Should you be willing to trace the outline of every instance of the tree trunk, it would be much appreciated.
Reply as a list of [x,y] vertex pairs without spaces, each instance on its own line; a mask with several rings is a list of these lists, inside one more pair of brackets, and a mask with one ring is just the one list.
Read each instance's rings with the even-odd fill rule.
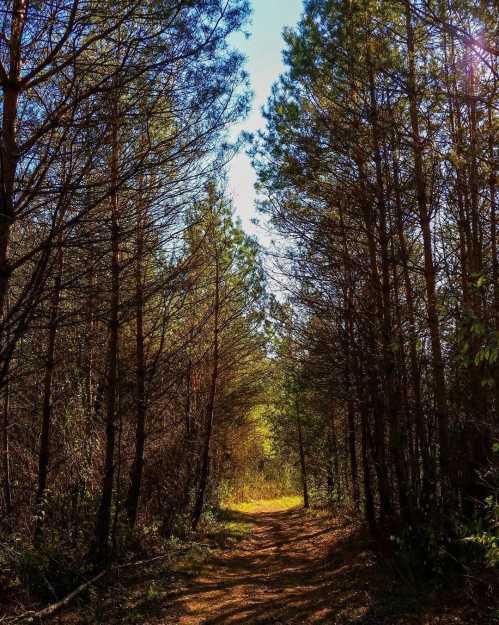
[[[414,417],[417,440],[422,462],[421,506],[426,513],[430,511],[431,501],[435,495],[435,478],[434,461],[431,455],[424,417],[421,394],[421,375],[418,360],[418,339],[416,331],[416,321],[414,301],[414,293],[408,264],[409,257],[402,216],[402,203],[400,195],[400,181],[398,161],[396,152],[394,151],[392,163],[395,193],[395,205],[396,211],[395,220],[397,232],[398,245],[406,302],[409,333],[409,353],[410,375],[414,406]],[[395,146],[395,138],[392,134],[392,141]]]
[[118,120],[117,101],[113,98],[112,107],[112,143],[111,166],[111,183],[112,187],[111,198],[111,286],[109,318],[109,331],[106,382],[106,438],[104,471],[101,490],[101,498],[96,520],[95,533],[95,560],[105,562],[108,558],[108,545],[110,528],[114,478],[114,461],[116,426],[115,422],[116,416],[117,373],[119,342],[120,267],[119,250],[120,236],[119,213],[119,199],[117,190],[118,172]]
[[352,495],[355,511],[360,511],[360,488],[359,483],[356,450],[355,408],[354,397],[354,391],[352,381],[352,350],[354,342],[353,321],[353,312],[354,308],[352,299],[353,295],[353,288],[351,270],[351,262],[342,209],[339,212],[342,237],[342,248],[347,278],[347,284],[345,290],[346,335],[345,348],[345,388],[348,395],[347,402],[348,444],[349,451],[352,486]]
[[391,517],[393,510],[390,493],[385,441],[385,418],[386,404],[380,396],[380,382],[382,382],[382,368],[380,363],[378,337],[383,331],[381,327],[383,315],[382,287],[378,267],[378,263],[374,233],[376,224],[373,218],[373,212],[367,201],[368,197],[367,192],[368,187],[363,162],[358,154],[357,163],[361,174],[363,195],[360,199],[365,231],[368,254],[369,270],[369,293],[374,309],[374,320],[372,327],[368,327],[366,332],[368,349],[366,356],[368,362],[367,373],[367,382],[373,407],[375,438],[375,464],[380,502],[380,513],[383,518]]
[[94,381],[95,372],[94,371],[94,345],[95,323],[95,303],[94,299],[95,287],[95,267],[93,261],[94,250],[91,248],[88,260],[88,296],[85,303],[85,314],[84,321],[85,327],[85,352],[83,356],[85,381],[84,382],[84,402],[86,411],[88,415],[87,426],[87,432],[90,436],[91,426],[95,415],[96,401],[96,395]]
[[307,470],[302,430],[301,416],[299,408],[298,397],[295,401],[297,424],[298,446],[299,454],[303,496],[304,504],[304,508],[308,509],[310,506],[308,486]]
[[220,303],[220,272],[218,250],[215,249],[215,286],[214,309],[213,350],[213,362],[209,394],[206,411],[206,429],[204,439],[199,482],[192,515],[192,526],[195,531],[203,511],[206,491],[209,477],[210,455],[210,446],[214,419],[215,403],[218,379],[219,359],[219,325]]
[[[468,446],[468,465],[465,472],[465,486],[463,496],[463,511],[468,518],[472,517],[487,495],[487,489],[481,479],[481,472],[487,463],[491,446],[488,416],[488,388],[481,385],[485,374],[484,365],[477,365],[473,363],[470,372],[470,388],[467,421],[465,427]],[[478,128],[473,61],[467,66],[466,97],[468,116],[469,140],[469,180],[471,244],[470,263],[471,278],[476,281],[477,277],[483,275],[482,238],[480,219],[479,183],[478,178],[479,167],[478,142]],[[480,289],[470,288],[472,319],[479,320],[483,319],[482,294]],[[469,335],[470,355],[473,361],[483,345],[483,338],[474,333],[470,322]]]
[[11,12],[11,35],[8,44],[9,57],[8,80],[3,82],[3,109],[0,148],[0,280],[0,318],[4,316],[5,304],[9,288],[10,270],[8,259],[8,250],[11,227],[15,219],[14,209],[15,181],[19,157],[17,142],[18,103],[21,86],[20,82],[21,70],[22,37],[27,15],[27,0],[13,0]]
[[[497,161],[494,154],[495,138],[494,128],[492,118],[492,104],[488,109],[489,143],[488,147],[490,164],[489,182],[490,202],[490,228],[492,267],[493,295],[493,314],[496,336],[499,336],[499,263],[497,241],[497,203],[496,196],[497,174]],[[499,358],[495,366],[495,373],[494,377],[495,385],[495,402],[496,426],[498,425],[499,415]]]
[[340,477],[338,451],[338,447],[336,426],[335,409],[334,402],[332,402],[329,426],[329,459],[327,467],[328,473],[328,492],[330,501],[333,503],[334,499],[335,489],[337,492],[341,489],[340,482]]
[[129,522],[131,527],[135,527],[141,487],[144,459],[145,433],[146,406],[145,387],[145,381],[146,371],[144,345],[144,295],[143,272],[144,250],[144,221],[143,206],[139,210],[137,229],[136,252],[135,288],[136,302],[136,395],[135,399],[136,407],[136,422],[135,455],[131,473],[131,481],[126,505]]
[[44,503],[49,469],[50,455],[52,408],[52,393],[55,364],[55,356],[56,340],[58,331],[60,296],[61,292],[64,252],[61,240],[57,250],[57,271],[52,292],[48,328],[48,338],[43,390],[43,398],[42,419],[40,439],[38,476],[38,485],[36,499],[36,519],[34,539],[35,544],[40,544],[43,538],[44,518],[45,507]]
[[4,391],[3,411],[2,452],[3,478],[3,486],[5,509],[5,515],[7,519],[7,524],[9,524],[9,518],[12,511],[12,494],[10,468],[9,430],[10,425],[9,421],[10,405],[10,382],[7,378],[5,382]]
[[373,492],[371,480],[371,473],[369,463],[369,434],[368,412],[366,403],[362,401],[360,406],[361,426],[361,450],[363,473],[364,499],[366,519],[370,533],[374,535],[376,531],[376,521]]
[[400,418],[400,390],[396,374],[394,356],[392,345],[393,329],[392,325],[391,302],[390,268],[387,227],[387,211],[383,171],[375,78],[371,63],[369,47],[367,53],[369,76],[370,113],[376,175],[376,188],[381,264],[381,292],[382,306],[380,312],[382,345],[384,393],[389,430],[390,448],[395,468],[397,479],[399,505],[402,517],[409,522],[408,486],[403,456],[402,458],[399,424]]
[[352,491],[354,507],[357,512],[360,510],[360,489],[359,485],[357,461],[356,450],[356,439],[355,416],[355,407],[353,399],[347,399],[347,413],[348,435],[348,443],[350,464],[350,468],[352,483]]
[[426,304],[431,343],[433,378],[439,441],[440,477],[443,501],[445,502],[449,494],[450,467],[449,432],[449,420],[446,383],[441,344],[437,305],[436,284],[436,274],[434,265],[430,221],[431,217],[428,210],[426,184],[423,163],[423,144],[420,136],[418,112],[418,101],[416,88],[414,34],[411,19],[410,5],[406,5],[406,23],[408,62],[408,93],[412,139],[412,148],[414,159],[414,171],[419,218],[423,239],[424,261],[424,274],[426,289]]

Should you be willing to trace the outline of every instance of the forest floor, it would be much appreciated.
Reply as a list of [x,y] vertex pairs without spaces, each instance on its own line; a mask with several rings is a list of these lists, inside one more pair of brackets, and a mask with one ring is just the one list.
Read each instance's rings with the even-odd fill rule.
[[439,592],[437,588],[416,591],[401,581],[383,558],[375,555],[366,539],[348,519],[335,519],[325,513],[304,511],[292,498],[286,500],[239,506],[226,514],[223,540],[214,532],[204,537],[213,548],[204,549],[202,545],[172,569],[171,565],[156,566],[104,585],[92,600],[73,611],[59,615],[56,621],[63,624],[204,625],[487,625],[497,622],[474,607],[462,592]]

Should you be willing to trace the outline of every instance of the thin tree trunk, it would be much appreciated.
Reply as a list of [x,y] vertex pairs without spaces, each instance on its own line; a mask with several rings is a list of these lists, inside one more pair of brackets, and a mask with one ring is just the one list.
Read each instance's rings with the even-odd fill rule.
[[120,233],[119,216],[119,199],[117,190],[118,172],[118,119],[117,102],[113,98],[112,109],[112,134],[111,179],[112,190],[111,197],[111,288],[109,318],[109,330],[106,384],[106,438],[104,471],[101,489],[101,498],[97,515],[95,530],[95,557],[97,561],[105,561],[108,557],[108,546],[111,518],[115,464],[114,463],[116,424],[117,369],[119,342],[120,265],[119,252]]
[[143,207],[139,206],[139,211],[137,229],[136,252],[135,288],[136,304],[136,395],[135,399],[136,407],[136,421],[135,454],[131,472],[130,486],[126,505],[129,522],[131,527],[135,527],[141,487],[144,459],[145,433],[146,408],[145,385],[146,368],[144,346],[144,296],[143,273],[144,247],[144,220]]
[[363,474],[364,500],[365,510],[365,515],[370,533],[374,535],[376,531],[376,518],[374,504],[374,498],[371,479],[371,473],[369,463],[369,423],[367,406],[365,401],[361,401],[360,405],[361,429],[361,451]]
[[357,512],[360,510],[360,491],[358,475],[358,471],[356,451],[356,439],[355,416],[355,407],[353,399],[349,398],[347,401],[347,413],[348,435],[348,443],[350,464],[350,468],[352,483],[352,491],[354,507]]
[[[497,204],[496,195],[497,173],[497,161],[495,157],[494,150],[496,144],[497,132],[494,132],[494,127],[492,119],[492,106],[489,106],[488,113],[489,135],[489,143],[488,147],[490,164],[489,184],[490,200],[490,228],[492,267],[493,296],[494,325],[497,337],[499,334],[499,263],[497,241]],[[495,367],[495,404],[496,426],[499,419],[499,358]]]
[[[484,374],[484,366],[475,364],[470,371],[470,399],[466,426],[468,449],[468,465],[466,471],[463,509],[468,518],[472,517],[477,507],[487,495],[487,490],[481,482],[480,474],[488,459],[490,439],[488,417],[487,388],[481,385]],[[467,90],[466,97],[468,113],[469,143],[469,181],[471,240],[470,269],[472,277],[482,276],[483,268],[478,172],[478,131],[473,62],[469,62],[466,83]],[[481,289],[470,289],[473,318],[479,320],[483,318]],[[483,339],[475,334],[470,327],[470,353],[473,360],[482,347]]]
[[209,477],[210,457],[210,446],[214,420],[215,404],[216,395],[218,380],[219,358],[219,325],[220,303],[220,272],[218,250],[215,250],[215,286],[214,309],[213,348],[213,362],[209,394],[206,411],[206,429],[204,439],[199,482],[192,515],[192,526],[195,531],[203,511],[206,491]]
[[328,474],[329,482],[328,487],[331,502],[334,498],[335,488],[338,492],[341,489],[340,480],[337,433],[334,402],[332,402],[329,424],[329,451]]
[[[395,327],[397,346],[397,352],[396,363],[399,374],[400,381],[401,421],[399,428],[401,433],[399,441],[402,449],[406,449],[409,460],[408,467],[406,470],[407,487],[410,491],[407,498],[409,503],[411,516],[414,508],[414,496],[419,473],[418,456],[416,450],[413,422],[411,412],[409,408],[407,363],[405,340],[403,325],[403,319],[400,298],[401,288],[398,267],[394,262],[392,268],[394,290],[395,322]],[[393,258],[395,258],[394,243],[392,239],[391,244],[391,253]]]
[[431,218],[427,204],[427,194],[425,177],[423,165],[423,145],[420,135],[418,112],[418,101],[416,87],[414,33],[412,24],[410,7],[406,4],[406,23],[408,62],[408,93],[412,139],[412,148],[414,159],[414,171],[419,218],[423,239],[424,261],[424,273],[426,289],[426,304],[431,343],[433,378],[439,441],[440,476],[443,501],[449,496],[450,464],[449,433],[449,418],[447,396],[447,390],[441,344],[437,305],[436,284],[436,274],[434,265],[430,222]]
[[295,401],[297,425],[298,447],[300,463],[304,507],[308,509],[310,505],[308,487],[308,483],[307,470],[303,438],[301,418],[301,414],[300,414],[298,398],[296,398]]
[[59,312],[64,256],[64,252],[61,240],[57,250],[57,272],[52,292],[48,328],[48,339],[43,389],[43,402],[39,454],[38,483],[36,499],[36,521],[34,538],[35,544],[40,544],[43,537],[44,519],[44,499],[46,491],[50,459],[53,381],[55,366],[55,356],[59,317]]
[[8,249],[10,238],[10,230],[15,218],[14,209],[15,181],[19,157],[17,141],[18,104],[21,87],[20,83],[21,69],[22,37],[27,15],[27,0],[14,0],[11,12],[11,34],[8,46],[10,61],[8,71],[8,80],[2,86],[3,91],[2,140],[0,144],[0,236],[0,319],[4,316],[5,305],[8,292],[10,275],[10,268],[8,260]]
[[87,431],[90,435],[90,428],[95,412],[95,408],[94,367],[94,344],[93,340],[95,329],[95,304],[94,300],[95,282],[95,268],[91,256],[88,260],[89,264],[88,273],[88,295],[85,306],[85,343],[84,366],[85,377],[84,388],[84,397],[85,407],[88,414],[87,427]]
[[[428,438],[425,425],[421,394],[421,375],[418,360],[417,347],[418,339],[416,331],[416,322],[414,302],[414,293],[408,264],[409,258],[406,239],[402,217],[402,204],[400,194],[400,184],[399,167],[395,151],[392,162],[395,192],[396,224],[398,243],[406,301],[409,332],[409,356],[411,385],[413,393],[415,429],[422,462],[422,474],[421,505],[425,511],[429,512],[430,503],[435,494],[435,475],[433,458],[431,457]],[[395,146],[395,139],[392,134],[392,141]]]
[[356,439],[355,416],[354,391],[352,381],[352,350],[354,342],[353,327],[353,288],[351,270],[351,260],[348,245],[342,208],[341,207],[339,212],[340,220],[340,224],[342,235],[342,248],[347,278],[347,284],[345,290],[346,338],[345,345],[345,385],[348,396],[347,405],[348,441],[352,487],[352,494],[355,511],[360,511],[360,491],[356,451]]
[[[184,443],[183,464],[184,470],[182,486],[181,507],[184,510],[188,510],[190,502],[192,482],[196,474],[195,465],[195,444],[196,430],[193,415],[195,408],[195,398],[193,384],[193,374],[194,368],[190,350],[188,347],[188,357],[186,377],[184,423],[185,427],[184,438]],[[192,327],[189,332],[190,338],[190,344],[192,344],[194,339],[194,333]]]
[[369,49],[367,49],[368,66],[369,72],[370,112],[376,174],[376,189],[381,259],[381,288],[382,308],[380,312],[382,328],[383,360],[383,367],[384,393],[387,406],[390,446],[397,478],[399,506],[403,518],[408,521],[410,516],[409,512],[408,489],[404,460],[402,456],[399,425],[400,417],[400,390],[396,376],[394,355],[391,342],[393,333],[391,307],[390,263],[389,258],[387,223],[387,211],[383,170],[375,79],[371,63]]
[[12,511],[12,494],[10,468],[10,457],[9,434],[9,429],[10,425],[9,421],[10,411],[10,382],[8,377],[5,382],[4,391],[3,411],[2,452],[3,476],[3,485],[5,509],[5,515],[7,519],[7,523],[9,523],[9,518]]
[[393,511],[389,486],[385,439],[385,414],[386,404],[380,397],[379,383],[382,378],[379,356],[379,347],[377,339],[381,331],[379,327],[383,317],[382,289],[379,275],[376,248],[376,243],[374,235],[375,225],[371,208],[366,201],[368,188],[362,160],[358,157],[357,162],[362,179],[362,188],[366,193],[361,199],[362,211],[367,242],[369,269],[370,294],[375,310],[374,321],[371,328],[367,328],[367,343],[369,347],[366,358],[369,362],[367,373],[369,392],[373,402],[374,425],[375,435],[375,464],[380,502],[380,513],[383,518],[389,518]]

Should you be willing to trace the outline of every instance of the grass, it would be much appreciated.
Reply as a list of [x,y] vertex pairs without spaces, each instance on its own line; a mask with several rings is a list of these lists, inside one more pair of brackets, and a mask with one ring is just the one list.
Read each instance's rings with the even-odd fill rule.
[[282,511],[302,506],[303,504],[303,500],[301,496],[286,496],[275,499],[255,501],[251,501],[242,503],[231,503],[227,505],[227,508],[232,511],[247,514]]
[[200,573],[200,572],[210,557],[212,549],[201,545],[193,544],[186,552],[174,562],[169,565],[169,570],[175,573],[188,575],[189,576],[194,576]]
[[289,510],[303,505],[303,501],[301,497],[297,496],[285,496],[280,498],[272,499],[251,501],[242,503],[229,503],[219,510],[214,518],[202,528],[204,536],[215,543],[216,546],[223,549],[234,546],[252,531],[253,527],[253,523],[251,519],[248,515],[261,513],[266,513]]

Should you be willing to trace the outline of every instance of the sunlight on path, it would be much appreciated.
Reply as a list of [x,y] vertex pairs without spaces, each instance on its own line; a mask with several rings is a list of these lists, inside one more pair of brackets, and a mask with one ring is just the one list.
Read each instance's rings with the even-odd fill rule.
[[163,625],[299,625],[310,624],[319,625],[344,624],[369,616],[373,601],[368,590],[368,578],[372,575],[370,556],[364,549],[359,548],[359,541],[351,542],[352,526],[327,515],[310,514],[303,509],[301,497],[285,497],[279,499],[231,505],[230,512],[235,520],[250,524],[251,530],[236,548],[221,554],[209,561],[198,576],[187,582],[171,596],[171,610]]
[[235,504],[235,503],[228,504],[227,507],[231,511],[249,514],[266,513],[284,511],[303,506],[303,498],[300,496],[286,496],[277,499],[253,501]]

